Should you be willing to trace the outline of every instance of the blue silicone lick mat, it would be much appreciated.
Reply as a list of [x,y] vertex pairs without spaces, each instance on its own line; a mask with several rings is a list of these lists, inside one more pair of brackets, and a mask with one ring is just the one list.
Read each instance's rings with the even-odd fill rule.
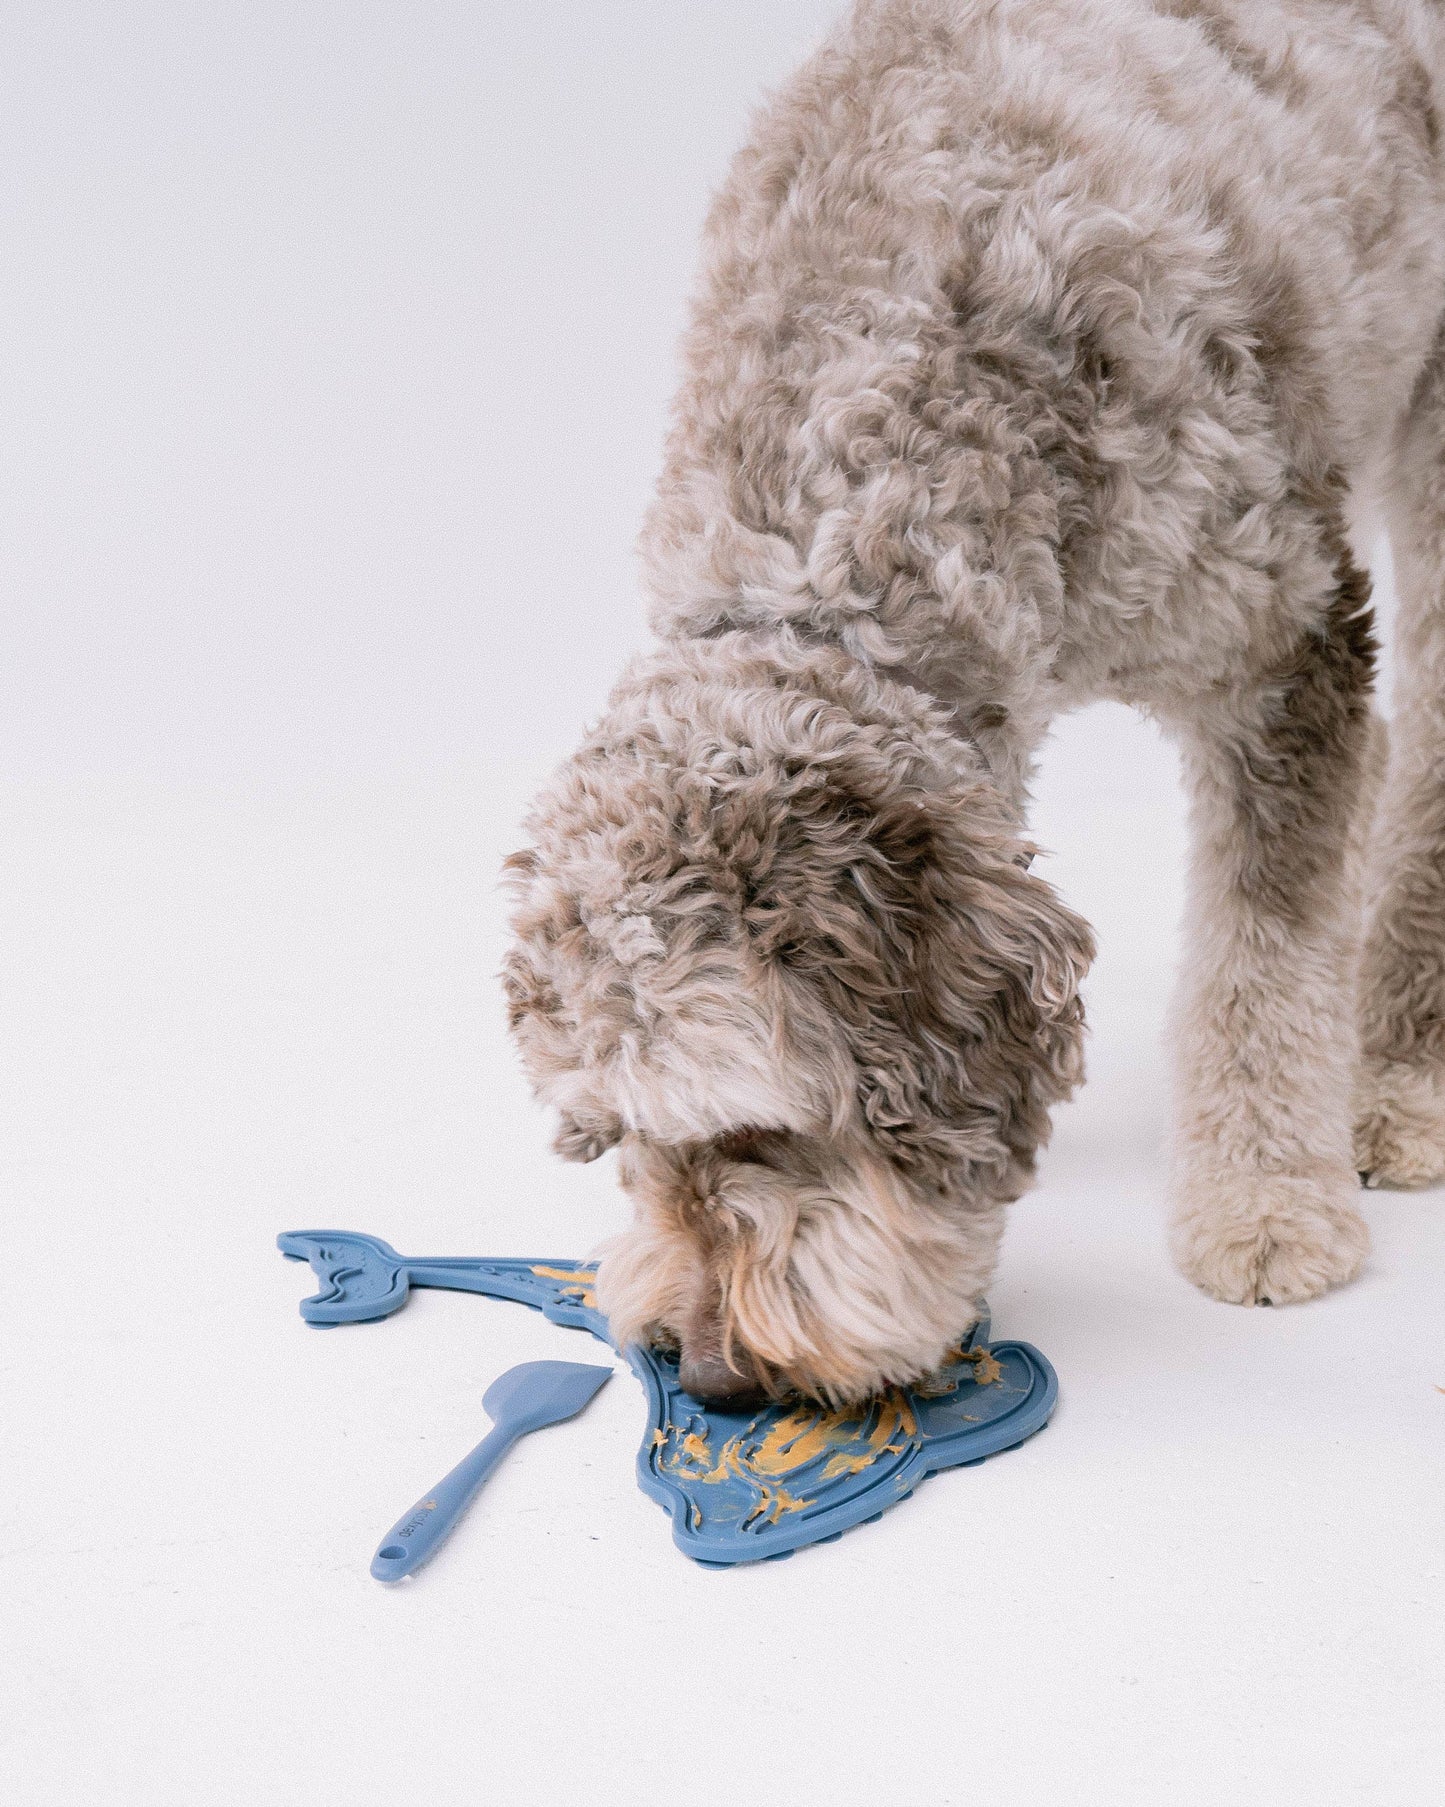
[[[838,1412],[797,1399],[735,1414],[704,1406],[681,1389],[676,1362],[662,1351],[634,1346],[623,1352],[648,1394],[648,1422],[636,1463],[640,1486],[671,1513],[674,1542],[696,1562],[718,1567],[788,1556],[806,1545],[830,1541],[906,1498],[925,1477],[943,1468],[972,1465],[1025,1441],[1048,1422],[1058,1395],[1052,1365],[1028,1343],[990,1340],[984,1317],[936,1376],[916,1387],[890,1390],[863,1407]],[[383,1318],[402,1306],[412,1285],[467,1291],[528,1303],[554,1322],[580,1328],[609,1343],[608,1328],[593,1295],[596,1267],[572,1260],[410,1259],[379,1239],[352,1232],[304,1231],[279,1236],[281,1252],[310,1264],[322,1288],[300,1305],[304,1319],[321,1327]]]

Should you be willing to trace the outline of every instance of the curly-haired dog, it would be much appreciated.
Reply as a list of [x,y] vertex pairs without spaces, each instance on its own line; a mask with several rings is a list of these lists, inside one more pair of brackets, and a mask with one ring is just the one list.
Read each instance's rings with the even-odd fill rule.
[[[619,1336],[672,1338],[698,1395],[798,1388],[838,1402],[932,1370],[973,1316],[996,1259],[1004,1206],[1026,1187],[1052,1104],[1078,1083],[1089,930],[1031,870],[1024,816],[1032,761],[1054,712],[1109,697],[1149,710],[1182,744],[1194,822],[1188,948],[1177,1014],[1176,1252],[1184,1272],[1226,1301],[1297,1301],[1351,1278],[1367,1253],[1355,1171],[1410,1184],[1445,1170],[1445,162],[1440,141],[1445,29],[1443,0],[866,0],[761,117],[715,205],[666,466],[642,542],[660,647],[624,675],[605,717],[535,807],[532,848],[512,858],[518,938],[505,974],[520,1051],[540,1095],[561,1112],[560,1151],[587,1160],[616,1143],[638,1220],[605,1255],[598,1290]],[[1366,831],[1386,751],[1373,711],[1368,587],[1349,550],[1347,512],[1371,486],[1388,497],[1410,661],[1383,810],[1363,967],[1358,926]]]

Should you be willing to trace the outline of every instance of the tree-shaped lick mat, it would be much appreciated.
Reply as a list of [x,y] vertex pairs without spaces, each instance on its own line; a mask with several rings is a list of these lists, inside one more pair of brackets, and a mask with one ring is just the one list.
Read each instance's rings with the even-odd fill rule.
[[[675,1544],[699,1563],[717,1567],[787,1556],[803,1546],[832,1540],[906,1498],[925,1477],[944,1468],[972,1465],[1023,1442],[1047,1423],[1057,1398],[1057,1379],[1048,1361],[1026,1342],[990,1342],[986,1315],[961,1342],[937,1374],[911,1388],[892,1388],[865,1405],[836,1411],[798,1399],[735,1412],[702,1405],[681,1388],[676,1361],[662,1350],[632,1346],[623,1352],[647,1392],[649,1413],[636,1468],[641,1487],[671,1512]],[[307,1323],[323,1327],[383,1318],[404,1304],[411,1286],[437,1287],[520,1301],[560,1324],[581,1328],[610,1343],[607,1322],[595,1304],[596,1266],[572,1260],[409,1259],[378,1238],[350,1232],[306,1231],[279,1236],[282,1253],[310,1263],[322,1289],[300,1305]]]

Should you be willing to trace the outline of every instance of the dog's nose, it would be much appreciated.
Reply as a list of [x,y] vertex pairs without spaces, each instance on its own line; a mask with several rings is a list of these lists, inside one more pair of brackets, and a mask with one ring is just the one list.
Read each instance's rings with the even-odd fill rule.
[[685,1349],[680,1362],[679,1379],[684,1390],[703,1405],[730,1411],[751,1410],[765,1403],[766,1395],[753,1379],[738,1372],[718,1354],[707,1353],[694,1355]]

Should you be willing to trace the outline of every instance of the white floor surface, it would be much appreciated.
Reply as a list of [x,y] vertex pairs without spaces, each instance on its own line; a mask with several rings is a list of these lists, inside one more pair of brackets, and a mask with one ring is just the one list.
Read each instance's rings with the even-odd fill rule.
[[992,1303],[997,1331],[1037,1342],[1062,1377],[1055,1423],[1020,1451],[935,1479],[878,1523],[784,1563],[711,1574],[688,1564],[632,1476],[644,1401],[624,1369],[583,1417],[519,1446],[431,1567],[393,1591],[366,1574],[380,1533],[482,1434],[487,1381],[527,1357],[602,1358],[599,1346],[516,1305],[424,1292],[389,1322],[321,1335],[296,1315],[310,1276],[274,1253],[280,1229],[358,1227],[416,1254],[580,1255],[624,1217],[611,1163],[559,1164],[507,1048],[496,976],[504,932],[496,875],[536,782],[567,748],[641,630],[628,550],[654,469],[696,222],[754,95],[838,9],[828,4],[751,4],[84,6],[21,9],[4,145],[19,293],[6,356],[23,404],[1,433],[22,528],[7,555],[0,770],[0,1796],[23,1807],[373,1807],[399,1802],[978,1807],[1426,1807],[1445,1796],[1445,1193],[1363,1195],[1376,1250],[1361,1282],[1305,1309],[1242,1311],[1207,1302],[1170,1271],[1163,1239],[1164,1022],[1184,843],[1172,754],[1143,723],[1109,708],[1063,723],[1047,757],[1037,821],[1049,873],[1098,928],[1089,1088],[1060,1114],[1037,1190],[1015,1210]]

